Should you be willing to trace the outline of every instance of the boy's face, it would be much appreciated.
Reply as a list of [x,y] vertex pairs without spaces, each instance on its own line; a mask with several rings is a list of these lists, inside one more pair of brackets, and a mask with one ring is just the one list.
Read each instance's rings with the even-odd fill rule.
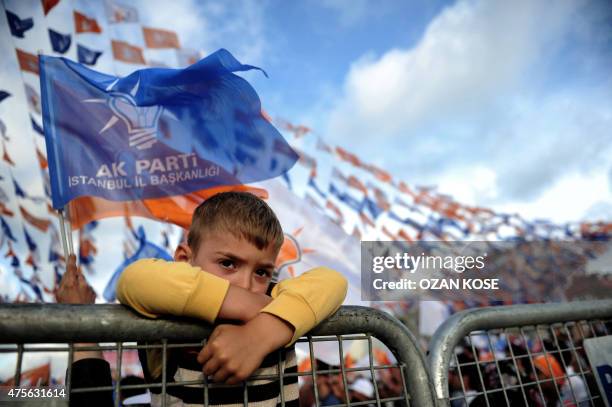
[[191,264],[199,267],[203,270],[227,280],[233,285],[240,287],[255,293],[265,294],[271,280],[278,251],[271,245],[260,250],[251,243],[230,233],[221,231],[204,231],[200,243],[197,253],[193,253],[186,244],[182,243],[175,252],[175,261],[187,261]]

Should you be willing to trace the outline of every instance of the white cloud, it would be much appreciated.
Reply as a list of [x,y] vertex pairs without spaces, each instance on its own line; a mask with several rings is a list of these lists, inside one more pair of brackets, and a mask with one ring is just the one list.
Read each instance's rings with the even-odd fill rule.
[[353,134],[360,129],[376,130],[381,136],[390,135],[413,128],[442,114],[456,114],[479,108],[493,99],[498,92],[508,90],[525,74],[525,70],[542,55],[567,24],[578,3],[567,1],[559,2],[553,7],[543,2],[464,1],[446,9],[432,21],[417,46],[412,49],[392,49],[377,59],[367,56],[352,65],[344,86],[344,95],[330,119],[330,134]]
[[[538,198],[530,201],[513,201],[494,207],[501,212],[519,213],[526,219],[542,218],[549,219],[555,222],[561,223],[569,221],[588,220],[593,221],[612,220],[612,212],[609,207],[612,200],[612,194],[604,193],[607,180],[602,174],[582,174],[574,173],[563,177],[555,181],[553,185],[545,190]],[[598,208],[593,203],[607,208],[607,212],[603,210],[593,211]]]
[[[411,49],[391,49],[379,57],[368,53],[352,64],[345,78],[342,94],[337,98],[329,116],[326,132],[337,144],[348,144],[374,162],[382,162],[400,178],[416,184],[440,184],[459,199],[500,208],[525,208],[529,216],[552,217],[558,220],[579,220],[595,202],[612,202],[612,197],[605,183],[607,169],[612,165],[612,148],[608,129],[612,127],[612,80],[605,57],[598,55],[593,45],[609,35],[601,30],[602,20],[596,17],[598,7],[586,7],[584,2],[559,1],[552,8],[549,3],[526,1],[509,2],[468,0],[455,3],[432,20],[418,43]],[[583,180],[594,189],[591,193],[575,194],[571,190],[582,189],[569,180]],[[585,78],[585,72],[604,73],[596,87]],[[569,57],[577,58],[582,66],[563,66]],[[553,204],[558,210],[550,210],[554,197],[565,196],[565,202]],[[580,68],[583,78],[575,77]]]
[[607,177],[600,172],[572,173],[558,178],[536,198],[531,200],[502,199],[498,184],[497,173],[490,168],[478,166],[459,168],[452,172],[444,173],[438,180],[437,186],[439,192],[450,195],[459,202],[468,205],[491,207],[501,213],[517,213],[527,219],[545,218],[558,223],[582,220],[596,221],[608,219],[612,219],[612,193],[606,190]]

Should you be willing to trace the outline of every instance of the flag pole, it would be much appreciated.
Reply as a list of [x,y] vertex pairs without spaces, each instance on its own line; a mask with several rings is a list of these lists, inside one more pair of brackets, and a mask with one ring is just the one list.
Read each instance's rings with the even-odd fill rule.
[[74,254],[73,241],[73,237],[71,221],[71,216],[68,205],[67,204],[64,208],[65,212],[66,215],[65,220],[67,224],[68,249],[70,253],[70,254]]
[[62,245],[66,261],[66,263],[70,254],[69,249],[67,244],[66,229],[66,224],[64,214],[64,210],[59,208],[58,213],[58,214],[60,222],[60,232],[62,241]]

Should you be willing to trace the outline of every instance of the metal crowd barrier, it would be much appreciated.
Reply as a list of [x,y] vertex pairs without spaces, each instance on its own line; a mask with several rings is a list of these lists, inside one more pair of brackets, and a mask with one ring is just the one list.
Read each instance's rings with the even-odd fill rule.
[[604,402],[597,386],[594,375],[587,361],[583,343],[585,338],[612,335],[612,300],[599,300],[553,304],[538,304],[491,307],[462,311],[452,316],[442,324],[431,339],[428,364],[438,405],[467,406],[542,405],[549,406],[603,406]]
[[[33,352],[63,352],[68,354],[68,360],[65,384],[70,395],[96,391],[113,391],[115,406],[119,406],[119,396],[122,391],[161,388],[161,396],[172,386],[185,385],[201,389],[206,405],[209,389],[224,385],[212,383],[203,376],[201,380],[179,381],[166,377],[166,354],[173,348],[202,346],[212,330],[212,326],[192,320],[166,319],[154,320],[142,318],[121,305],[6,304],[0,304],[0,354],[16,353],[14,385],[19,387],[24,353]],[[296,375],[301,382],[318,383],[310,388],[314,394],[313,403],[316,407],[321,405],[319,382],[323,379],[336,378],[337,402],[334,407],[364,405],[380,407],[403,406],[434,406],[433,388],[427,372],[425,357],[418,347],[415,337],[396,319],[387,314],[367,307],[345,306],[299,341],[307,343],[310,367],[304,371],[295,369],[286,373],[279,357],[276,374],[249,378],[242,385],[244,406],[249,401],[249,382],[277,379],[283,389],[283,382],[296,381]],[[149,349],[156,348],[162,351],[164,361],[161,383],[153,384],[123,385],[117,380],[112,386],[71,389],[71,369],[75,351],[94,350],[115,350],[117,354],[116,368],[121,373],[122,353],[142,348]],[[333,342],[337,347],[339,360],[344,361],[348,345],[357,341],[367,342],[366,362],[352,366],[341,362],[338,366],[318,366],[316,346],[322,342]],[[379,339],[393,354],[398,362],[381,363],[374,359],[372,338]],[[372,382],[371,397],[355,399],[351,391],[351,384],[358,376]],[[393,391],[381,382],[395,377],[397,384]],[[280,392],[280,406],[285,407],[284,392]],[[92,342],[98,345],[84,347],[76,344]],[[160,397],[161,405],[167,405],[166,397]]]

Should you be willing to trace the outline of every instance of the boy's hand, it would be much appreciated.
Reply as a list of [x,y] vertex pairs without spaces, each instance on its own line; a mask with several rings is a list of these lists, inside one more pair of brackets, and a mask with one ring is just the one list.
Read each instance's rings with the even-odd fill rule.
[[78,268],[76,264],[76,256],[73,254],[68,257],[67,268],[63,276],[56,293],[56,299],[57,303],[72,304],[95,304],[96,294]]
[[220,325],[215,328],[206,345],[199,354],[197,358],[198,362],[203,364],[203,373],[208,376],[212,375],[215,382],[219,383],[236,384],[248,378],[260,365],[266,355],[290,342],[293,335],[294,328],[283,320],[273,315],[265,313],[261,313],[246,324],[241,326],[231,325]]
[[[76,256],[73,254],[68,257],[67,268],[56,292],[56,299],[57,303],[68,304],[95,304],[96,293],[88,283],[77,266],[76,261]],[[77,351],[74,352],[73,363],[83,359],[97,358],[102,359],[102,351]],[[75,345],[80,345],[93,346],[98,344],[90,343],[78,343]]]

